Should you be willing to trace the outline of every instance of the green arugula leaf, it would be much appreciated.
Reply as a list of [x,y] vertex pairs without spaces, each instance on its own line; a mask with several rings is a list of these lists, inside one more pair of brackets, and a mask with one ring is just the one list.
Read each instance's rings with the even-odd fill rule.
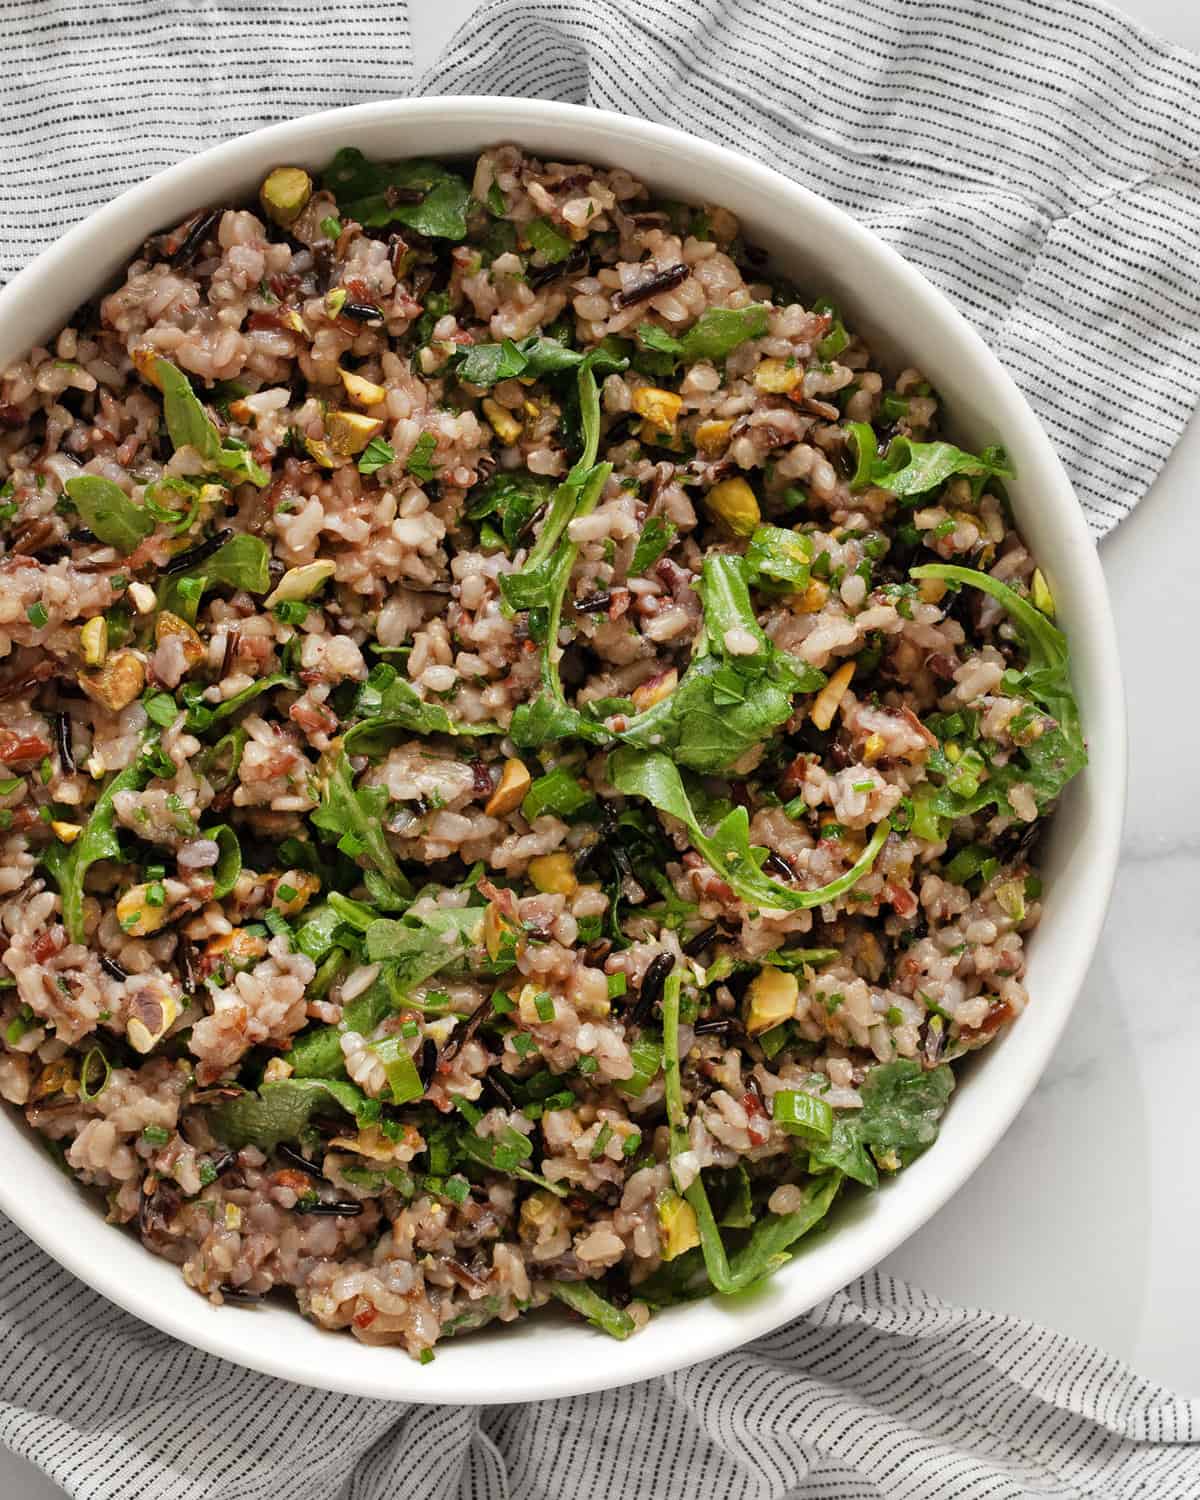
[[805,534],[769,525],[757,527],[751,537],[744,560],[747,580],[756,587],[787,592],[803,592],[810,583],[810,566],[814,549],[812,539]]
[[[748,1290],[787,1261],[792,1245],[825,1218],[841,1185],[841,1174],[834,1173],[805,1186],[802,1207],[785,1215],[767,1214],[756,1224],[742,1248],[728,1258],[702,1176],[698,1174],[683,1192],[695,1212],[706,1272],[715,1290],[728,1295]],[[682,975],[678,970],[666,980],[662,1002],[665,1097],[669,1126],[669,1158],[671,1163],[691,1146],[682,1095],[679,1043],[680,998]]]
[[502,733],[500,726],[490,721],[471,723],[453,720],[443,705],[421,699],[415,688],[387,662],[374,666],[359,692],[355,711],[366,716],[344,733],[343,746],[349,754],[381,754],[401,735],[438,733],[468,737]]
[[837,358],[848,346],[850,339],[843,323],[839,309],[829,298],[820,298],[812,304],[811,312],[830,315],[832,321],[829,331],[816,345],[815,352],[820,360],[829,361]]
[[481,489],[466,511],[466,518],[475,522],[494,517],[499,523],[500,532],[510,554],[516,551],[520,537],[538,512],[548,505],[556,487],[553,481],[526,471],[502,472],[496,473]]
[[[824,674],[775,647],[758,625],[748,591],[743,560],[732,554],[713,554],[704,559],[699,590],[705,609],[705,643],[671,696],[630,719],[616,737],[628,745],[669,751],[676,762],[707,774],[727,769],[751,748],[765,740],[792,715],[794,694],[817,691],[826,681]],[[757,643],[757,650],[748,656],[728,652],[724,641],[731,630],[747,634]]]
[[211,708],[211,723],[217,723],[233,716],[248,704],[263,694],[281,688],[291,691],[300,691],[300,681],[287,671],[277,670],[236,693]]
[[94,475],[83,475],[68,479],[64,486],[66,493],[86,525],[100,541],[127,555],[146,537],[154,531],[156,522],[152,516],[113,481]]
[[680,354],[685,363],[691,363],[702,359],[717,360],[723,359],[742,343],[750,339],[761,337],[767,332],[769,309],[767,305],[755,304],[744,308],[736,309],[712,308],[702,314],[680,340]]
[[811,1147],[810,1163],[818,1169],[832,1168],[872,1189],[878,1185],[876,1162],[893,1155],[899,1165],[907,1165],[937,1140],[939,1120],[944,1113],[956,1080],[948,1063],[928,1071],[912,1059],[900,1059],[872,1068],[860,1088],[863,1102],[860,1110],[838,1111],[831,1141]]
[[869,424],[857,422],[846,424],[857,453],[857,467],[850,486],[855,491],[869,484],[888,491],[903,499],[929,493],[954,475],[965,475],[983,482],[991,478],[1012,479],[1014,474],[1003,448],[988,448],[980,455],[975,455],[942,441],[919,443],[903,435],[893,437],[884,456],[878,455],[876,434]]
[[82,831],[70,846],[50,846],[40,857],[59,888],[64,926],[71,943],[81,944],[86,941],[84,918],[84,882],[88,869],[98,861],[121,859],[121,851],[117,836],[114,799],[122,791],[141,791],[151,779],[152,772],[145,759],[146,745],[141,756],[133,764],[117,774],[107,783],[89,812]]
[[523,230],[525,237],[532,248],[548,264],[559,264],[571,254],[574,247],[572,241],[558,230],[547,218],[537,218],[525,224]]
[[355,789],[353,772],[345,749],[340,749],[323,756],[318,772],[321,795],[321,805],[309,816],[313,826],[333,836],[341,850],[352,858],[364,857],[373,865],[395,891],[406,894],[411,890],[393,855],[382,826],[382,817],[388,800],[386,788],[374,786]]
[[636,1332],[636,1324],[631,1316],[607,1300],[589,1282],[567,1282],[555,1280],[547,1284],[551,1294],[600,1330],[619,1340],[624,1340]]
[[382,438],[376,437],[370,441],[358,460],[359,472],[367,476],[374,474],[380,469],[395,461],[396,455],[392,446]]
[[437,472],[430,461],[437,446],[436,436],[429,432],[422,432],[406,461],[406,471],[423,484],[431,482],[436,478]]
[[684,343],[657,325],[647,322],[637,326],[637,338],[642,348],[676,358],[682,357],[684,353]]
[[886,818],[877,825],[859,860],[840,877],[815,890],[796,891],[765,876],[760,867],[767,851],[750,846],[747,808],[736,806],[722,818],[710,835],[706,835],[689,799],[678,770],[667,754],[656,750],[641,750],[623,746],[609,755],[607,775],[615,788],[628,796],[638,796],[682,822],[690,832],[694,848],[750,907],[771,910],[796,910],[817,907],[846,893],[870,870],[891,829]]
[[270,554],[267,544],[262,538],[241,532],[234,536],[209,557],[191,567],[168,578],[159,595],[159,607],[194,623],[201,598],[210,587],[219,586],[260,594],[266,593],[270,586],[269,562]]
[[933,810],[941,816],[958,817],[993,804],[1011,814],[1006,788],[1021,780],[1031,786],[1040,811],[1047,809],[1088,762],[1086,742],[1071,682],[1068,644],[1065,637],[1033,604],[1003,582],[977,570],[954,565],[930,563],[909,570],[911,578],[932,578],[978,589],[995,599],[1008,614],[1028,656],[1020,690],[1056,722],[1003,767],[992,766],[974,794],[962,799],[946,786],[933,798]]
[[552,338],[531,334],[518,343],[507,339],[501,343],[467,346],[457,358],[456,376],[464,383],[479,387],[489,387],[503,380],[517,377],[542,378],[585,367],[602,374],[620,371],[628,366],[627,344],[617,339],[606,339],[598,346],[586,352],[577,351]]
[[191,446],[205,462],[230,472],[236,480],[245,479],[261,488],[269,482],[270,473],[256,463],[245,446],[227,442],[223,444],[217,428],[208,415],[186,376],[171,362],[157,355],[154,361],[154,373],[163,396],[164,415],[169,435],[175,449]]
[[257,1094],[249,1093],[216,1106],[207,1116],[211,1129],[228,1148],[239,1149],[250,1144],[266,1151],[274,1150],[281,1142],[295,1142],[300,1138],[313,1116],[336,1107],[357,1120],[368,1101],[360,1089],[349,1081],[291,1078],[262,1084]]
[[671,520],[655,516],[646,522],[635,546],[629,569],[629,577],[641,577],[668,551],[677,534],[677,528]]
[[[431,237],[458,240],[465,239],[471,197],[469,184],[437,162],[422,159],[391,164],[371,162],[356,148],[342,148],[322,175],[323,185],[334,194],[343,219],[352,218],[366,227],[382,227],[396,222]],[[402,194],[415,191],[424,195],[419,201],[403,201]],[[401,194],[389,193],[389,189],[401,189]]]

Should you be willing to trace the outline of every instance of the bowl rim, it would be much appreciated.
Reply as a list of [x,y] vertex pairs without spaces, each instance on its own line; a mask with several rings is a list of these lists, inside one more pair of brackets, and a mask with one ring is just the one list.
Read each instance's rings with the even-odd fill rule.
[[[193,208],[204,202],[205,181],[269,151],[274,160],[343,142],[354,129],[410,121],[477,124],[478,141],[521,140],[523,131],[586,126],[621,139],[739,174],[752,190],[875,259],[910,300],[910,316],[934,318],[977,368],[1005,436],[1017,431],[1051,482],[1045,500],[1064,530],[1076,590],[1087,594],[1088,652],[1108,661],[1087,712],[1089,740],[1106,748],[1085,774],[1102,779],[1089,882],[1089,906],[1073,933],[1071,955],[1055,980],[1060,997],[1052,1021],[1022,1045],[1021,1075],[953,1166],[894,1204],[874,1246],[847,1260],[838,1288],[866,1272],[930,1219],[987,1158],[1035,1087],[1071,1014],[1105,916],[1117,867],[1125,801],[1126,727],[1115,626],[1096,550],[1066,473],[1025,397],[978,333],[916,267],[832,202],[748,156],[666,125],[579,105],[514,97],[446,95],[381,101],[317,112],[252,131],[194,154],[135,185],[73,226],[0,290],[0,330],[18,304],[68,265],[80,247],[99,245],[109,232],[127,244],[129,219],[142,219],[159,202],[189,188]],[[123,1255],[98,1253],[94,1234],[76,1234],[75,1214],[39,1216],[0,1173],[0,1209],[62,1266],[129,1313],[192,1346],[253,1370],[302,1384],[380,1399],[478,1405],[579,1394],[643,1380],[728,1352],[792,1320],[837,1289],[826,1278],[813,1296],[803,1287],[747,1298],[709,1321],[692,1318],[702,1335],[640,1348],[642,1338],[618,1346],[622,1359],[586,1358],[600,1347],[580,1345],[569,1369],[541,1368],[535,1354],[527,1373],[510,1360],[503,1388],[474,1374],[470,1360],[456,1356],[421,1368],[394,1349],[370,1347],[342,1336],[340,1353],[318,1344],[309,1366],[239,1323],[226,1323],[206,1301],[185,1290],[195,1309],[157,1304],[152,1295],[153,1280],[123,1275]],[[671,1312],[677,1318],[730,1300],[712,1298]],[[56,1170],[46,1159],[47,1185]],[[603,1335],[572,1329],[595,1341]]]

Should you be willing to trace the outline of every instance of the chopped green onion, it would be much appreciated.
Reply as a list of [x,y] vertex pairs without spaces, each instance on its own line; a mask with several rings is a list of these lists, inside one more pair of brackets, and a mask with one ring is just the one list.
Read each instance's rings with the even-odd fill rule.
[[833,1130],[833,1111],[826,1102],[804,1092],[793,1090],[779,1090],[771,1097],[772,1118],[785,1133],[802,1137],[809,1140],[829,1141]]
[[607,993],[609,998],[615,998],[625,995],[627,991],[627,975],[623,972],[607,975]]

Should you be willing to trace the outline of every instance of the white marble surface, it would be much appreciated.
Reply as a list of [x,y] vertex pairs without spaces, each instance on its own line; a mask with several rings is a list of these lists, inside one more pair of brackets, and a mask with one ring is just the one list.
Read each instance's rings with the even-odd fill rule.
[[[1196,761],[1200,713],[1181,643],[1195,638],[1184,617],[1195,608],[1200,512],[1193,495],[1200,478],[1200,422],[1194,421],[1153,490],[1101,551],[1120,636],[1130,715],[1130,796],[1122,860],[1108,924],[1075,1016],[1041,1084],[1001,1144],[962,1192],[884,1267],[960,1305],[980,1306],[1040,1322],[1104,1348],[1180,1393],[1200,1398],[1200,1300],[1194,1295],[1200,1252],[1200,1198],[1194,1170],[1195,1092],[1200,1056],[1200,806],[1182,812],[1172,789]],[[478,0],[414,0],[414,50],[418,73],[429,64]],[[1119,7],[1167,39],[1200,52],[1200,6],[1171,0],[1122,0]],[[30,1467],[0,1450],[0,1496],[14,1500],[52,1500],[63,1493]]]

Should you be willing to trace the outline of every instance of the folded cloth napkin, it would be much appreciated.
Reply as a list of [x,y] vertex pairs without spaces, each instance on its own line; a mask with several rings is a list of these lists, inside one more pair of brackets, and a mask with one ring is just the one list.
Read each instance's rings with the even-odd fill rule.
[[[430,92],[504,92],[564,98],[667,120],[754,154],[841,202],[915,261],[957,301],[1016,374],[1057,441],[1098,536],[1129,512],[1186,424],[1200,385],[1199,62],[1084,0],[688,0],[498,0],[466,26],[421,87]],[[418,1500],[683,1500],[835,1500],[1014,1500],[1027,1495],[1185,1500],[1200,1493],[1200,1403],[1176,1399],[1097,1351],[1011,1318],[953,1308],[878,1273],[859,1281],[787,1328],[721,1358],[641,1386],[564,1401],[477,1410],[394,1405],[323,1393],[242,1371],[171,1340],[97,1297],[0,1218],[0,1439],[86,1500],[393,1500],[397,1493]],[[238,131],[320,107],[409,92],[409,40],[402,6],[368,1],[242,0],[239,5],[0,0],[0,274],[9,274],[71,222],[150,170]]]

